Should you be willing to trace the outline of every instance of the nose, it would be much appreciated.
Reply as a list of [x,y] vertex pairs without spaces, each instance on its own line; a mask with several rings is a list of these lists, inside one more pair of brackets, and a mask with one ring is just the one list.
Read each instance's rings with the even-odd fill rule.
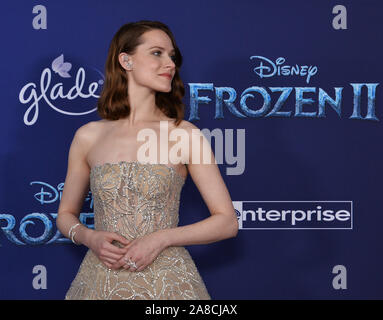
[[166,63],[167,68],[171,69],[172,70],[176,67],[175,63],[171,57],[169,55]]

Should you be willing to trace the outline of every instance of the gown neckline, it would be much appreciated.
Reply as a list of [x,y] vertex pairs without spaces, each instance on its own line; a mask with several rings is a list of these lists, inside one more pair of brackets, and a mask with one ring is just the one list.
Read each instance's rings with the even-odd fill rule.
[[153,164],[154,163],[143,163],[136,160],[134,161],[129,161],[121,160],[123,161],[113,162],[105,162],[101,164],[93,166],[90,170],[91,173],[95,171],[94,170],[107,166],[119,165],[123,163],[128,165],[133,164],[137,164],[145,166],[151,165],[156,166],[163,166],[167,168],[175,174],[175,176],[184,182],[186,181],[186,178],[185,178],[179,174],[177,170],[174,168],[165,164],[161,164],[157,163]]

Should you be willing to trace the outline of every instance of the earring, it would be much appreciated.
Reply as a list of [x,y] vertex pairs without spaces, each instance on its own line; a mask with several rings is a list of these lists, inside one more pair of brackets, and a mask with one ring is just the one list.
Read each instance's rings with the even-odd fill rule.
[[129,59],[127,55],[126,56],[125,54],[123,59],[126,63],[126,67],[129,69],[131,69],[132,65],[131,61],[130,63],[129,60]]

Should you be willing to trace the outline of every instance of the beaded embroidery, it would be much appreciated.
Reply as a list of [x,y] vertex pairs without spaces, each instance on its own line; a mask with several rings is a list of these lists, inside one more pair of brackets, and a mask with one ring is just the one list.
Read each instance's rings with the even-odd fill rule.
[[[166,228],[172,228],[177,227],[179,219],[178,215],[180,195],[185,179],[173,168],[164,164],[146,164],[135,161],[130,162],[122,161],[116,163],[105,163],[92,168],[90,174],[90,185],[94,202],[94,211],[95,229],[119,233],[129,240]],[[89,248],[64,299],[104,299],[207,299],[211,299],[204,283],[189,252],[183,247],[168,247],[160,253],[153,263],[140,272],[128,271],[122,268],[118,270],[112,270],[107,268]]]

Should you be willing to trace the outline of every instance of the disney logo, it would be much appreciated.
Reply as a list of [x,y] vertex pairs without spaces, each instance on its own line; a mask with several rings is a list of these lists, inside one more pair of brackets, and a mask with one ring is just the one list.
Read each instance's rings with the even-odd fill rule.
[[[64,93],[64,86],[62,82],[57,83],[48,91],[51,83],[52,73],[50,68],[45,68],[42,72],[40,79],[40,86],[38,89],[36,84],[32,82],[27,83],[21,90],[19,94],[19,101],[24,104],[32,103],[26,111],[24,115],[24,123],[27,125],[32,125],[36,123],[39,112],[39,101],[42,99],[53,109],[58,112],[67,115],[71,115],[78,116],[90,113],[96,110],[96,108],[83,112],[73,112],[65,111],[54,105],[54,101],[59,98],[63,99],[72,100],[76,99],[78,97],[85,99],[92,97],[99,98],[95,93],[104,81],[104,77],[101,72],[93,68],[102,78],[96,82],[91,82],[88,87],[88,93],[82,92],[85,80],[85,68],[80,67],[77,72],[75,79],[75,83],[72,88],[69,89],[67,93]],[[64,61],[63,53],[61,55],[52,61],[51,69],[62,78],[70,78],[71,76],[69,72],[73,64]],[[31,119],[30,118],[30,114],[34,112]],[[37,94],[39,90],[41,94]]]
[[[64,187],[64,183],[60,183],[57,187],[57,189],[54,187],[46,183],[38,181],[33,181],[29,184],[32,185],[39,185],[41,186],[39,192],[35,193],[34,197],[39,203],[43,205],[44,204],[53,203],[61,200],[62,192]],[[87,197],[83,200],[86,201],[91,201],[90,204],[90,208],[93,208],[93,199],[91,193],[91,191],[89,191]]]
[[275,75],[281,76],[291,76],[295,75],[302,76],[306,76],[306,83],[309,83],[311,76],[315,75],[318,70],[317,66],[309,66],[305,65],[299,66],[298,65],[292,66],[288,65],[282,66],[285,62],[285,58],[281,57],[277,58],[275,63],[269,59],[265,57],[259,56],[251,56],[250,59],[255,59],[255,62],[259,64],[253,69],[256,74],[261,78],[272,77]]

